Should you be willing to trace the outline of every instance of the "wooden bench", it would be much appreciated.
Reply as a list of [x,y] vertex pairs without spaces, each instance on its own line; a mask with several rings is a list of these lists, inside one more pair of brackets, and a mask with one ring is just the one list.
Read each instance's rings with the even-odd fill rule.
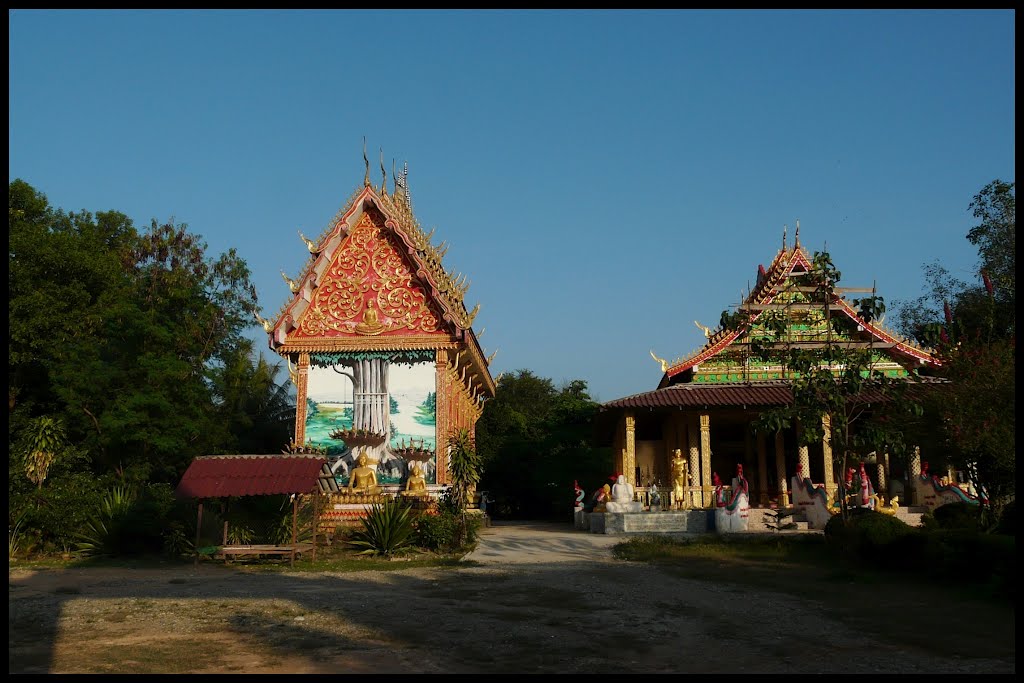
[[227,560],[229,557],[273,555],[294,557],[313,549],[312,543],[300,543],[293,545],[260,545],[256,544],[248,545],[228,545],[220,547],[214,554],[215,558]]

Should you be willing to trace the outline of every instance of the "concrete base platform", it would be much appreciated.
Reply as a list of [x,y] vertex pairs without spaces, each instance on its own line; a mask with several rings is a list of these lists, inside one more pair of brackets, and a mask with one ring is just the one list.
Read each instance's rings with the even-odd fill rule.
[[580,511],[575,514],[575,528],[599,534],[617,535],[628,534],[685,533],[699,534],[714,531],[708,526],[713,524],[713,510],[683,510],[675,511],[625,513],[589,513]]

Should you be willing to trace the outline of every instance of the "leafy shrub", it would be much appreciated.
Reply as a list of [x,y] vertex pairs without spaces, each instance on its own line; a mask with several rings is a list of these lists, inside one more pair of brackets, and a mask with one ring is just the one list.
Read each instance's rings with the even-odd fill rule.
[[413,541],[417,546],[428,550],[440,552],[452,552],[457,541],[459,521],[457,515],[444,511],[439,511],[435,514],[424,513],[418,516],[414,522],[414,536]]
[[824,532],[827,542],[842,554],[862,560],[884,562],[888,551],[893,544],[914,531],[911,527],[895,517],[870,510],[859,509],[851,512],[849,519],[845,521],[840,515],[833,516],[826,525]]
[[79,535],[78,549],[87,554],[115,556],[163,553],[167,544],[167,535],[173,522],[179,522],[184,534],[185,522],[179,518],[184,508],[175,500],[171,487],[167,484],[149,484],[139,489],[127,484],[118,484],[104,494],[98,507],[84,525]]
[[194,543],[183,524],[177,521],[172,521],[163,535],[162,540],[162,550],[165,555],[172,558],[179,558],[192,555],[194,551]]
[[940,529],[977,529],[979,520],[978,506],[962,502],[945,504],[935,509],[932,513],[935,522]]
[[382,504],[375,504],[363,521],[363,528],[353,533],[348,543],[357,548],[361,548],[359,554],[382,555],[389,558],[411,545],[414,528],[411,513],[411,507],[397,497]]
[[1015,536],[1015,500],[1005,505],[1001,512],[996,531],[996,533]]
[[471,549],[476,545],[479,535],[479,530],[482,525],[482,519],[474,515],[467,514],[457,497],[456,487],[447,487],[442,492],[438,500],[437,513],[432,515],[420,515],[416,522],[416,545],[431,550],[454,553]]
[[899,539],[911,533],[914,529],[894,516],[872,511],[868,511],[850,518],[856,529],[863,551],[870,553],[882,550]]
[[928,533],[929,541],[927,548],[927,562],[932,571],[936,571],[944,575],[962,580],[987,580],[997,573],[1012,575],[1015,568],[1015,537],[980,533],[974,530],[958,529],[949,529]]
[[17,492],[12,494],[9,500],[9,511],[11,516],[23,518],[22,535],[22,550],[48,552],[69,550],[74,547],[79,533],[98,509],[107,483],[90,474],[78,473],[57,477],[52,473],[43,488]]

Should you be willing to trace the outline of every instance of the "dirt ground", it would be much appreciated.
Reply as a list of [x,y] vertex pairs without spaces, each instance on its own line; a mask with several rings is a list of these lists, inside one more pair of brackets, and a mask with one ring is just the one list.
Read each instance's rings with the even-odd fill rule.
[[[9,673],[707,673],[1015,673],[1013,610],[989,626],[1002,645],[986,653],[957,653],[894,638],[892,628],[874,632],[869,619],[851,622],[822,602],[706,578],[698,580],[655,566],[612,559],[610,547],[617,539],[558,528],[497,526],[486,529],[480,548],[460,567],[348,573],[259,572],[211,564],[155,569],[9,569]],[[950,628],[979,629],[949,613]]]

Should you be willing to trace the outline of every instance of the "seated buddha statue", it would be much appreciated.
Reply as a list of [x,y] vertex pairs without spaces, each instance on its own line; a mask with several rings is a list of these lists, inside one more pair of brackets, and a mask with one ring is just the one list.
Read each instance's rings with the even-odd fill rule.
[[427,486],[423,472],[422,467],[419,462],[414,462],[412,466],[412,470],[407,479],[405,488],[401,495],[413,497],[424,497],[428,495]]
[[349,493],[376,495],[380,493],[380,489],[377,483],[376,473],[374,469],[368,465],[369,459],[365,450],[363,450],[358,457],[357,462],[358,466],[351,471],[348,487]]
[[642,511],[642,503],[633,500],[634,496],[634,491],[633,487],[626,479],[625,475],[619,474],[616,483],[612,488],[611,493],[611,500],[606,503],[606,512],[638,512]]

